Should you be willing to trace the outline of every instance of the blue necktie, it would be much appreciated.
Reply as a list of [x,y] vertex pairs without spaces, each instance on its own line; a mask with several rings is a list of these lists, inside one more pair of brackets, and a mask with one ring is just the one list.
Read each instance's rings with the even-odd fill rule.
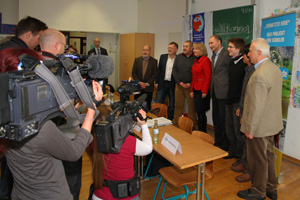
[[98,47],[97,50],[98,54],[96,55],[100,55],[100,52]]

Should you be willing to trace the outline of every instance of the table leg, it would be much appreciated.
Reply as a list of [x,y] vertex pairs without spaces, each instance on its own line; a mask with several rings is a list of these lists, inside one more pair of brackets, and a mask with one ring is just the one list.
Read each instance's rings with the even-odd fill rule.
[[141,176],[144,177],[144,170],[143,172],[144,166],[144,158],[142,155],[140,158],[141,162],[140,163],[141,169],[140,167],[141,172]]
[[[204,186],[205,182],[204,184],[205,178],[205,163],[204,163],[197,165],[197,187],[196,200],[204,200]],[[200,196],[200,184],[201,186],[201,199]],[[200,179],[201,177],[201,181],[200,183]]]

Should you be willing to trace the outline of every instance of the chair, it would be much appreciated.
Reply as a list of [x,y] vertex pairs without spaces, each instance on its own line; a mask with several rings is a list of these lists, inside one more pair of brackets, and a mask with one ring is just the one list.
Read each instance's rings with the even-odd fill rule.
[[151,110],[158,108],[159,108],[159,114],[158,112],[157,117],[164,117],[168,119],[168,115],[167,112],[168,106],[164,104],[158,103],[152,103],[151,106]]
[[[170,166],[172,167],[166,167],[159,170],[159,172],[161,176],[154,196],[153,199],[155,199],[157,195],[163,177],[166,180],[162,194],[162,199],[165,200],[173,200],[183,198],[188,199],[188,195],[191,194],[196,193],[197,187],[196,183],[197,175],[197,169],[196,167],[192,167],[182,170],[181,170],[174,166]],[[175,196],[168,198],[164,198],[165,192],[167,185],[168,182],[174,186],[176,187],[183,186],[184,186],[185,190],[185,192],[186,193]],[[211,136],[203,132],[199,131],[193,131],[192,134],[209,143],[213,145],[214,143],[214,138]],[[212,178],[213,174],[213,161],[206,163],[205,180]],[[190,184],[194,184],[196,190],[190,191],[187,185],[192,185]],[[205,192],[206,199],[209,200],[209,198],[206,192],[207,191],[203,191]]]
[[[167,108],[168,108],[165,104],[157,103],[152,103],[151,106],[151,110],[156,109],[158,109],[158,113],[156,113],[154,114],[158,117],[163,117],[168,118],[167,112]],[[145,179],[147,180],[151,178],[153,178],[158,176],[160,175],[154,176],[150,176],[152,177],[147,176],[150,166],[154,156],[154,154],[153,152],[149,160],[144,176]]]
[[191,134],[192,132],[193,126],[193,122],[190,118],[186,117],[179,117],[178,122],[178,127],[183,130]]

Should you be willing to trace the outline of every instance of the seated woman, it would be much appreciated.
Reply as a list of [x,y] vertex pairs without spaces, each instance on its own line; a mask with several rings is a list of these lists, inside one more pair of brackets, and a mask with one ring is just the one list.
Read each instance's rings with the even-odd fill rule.
[[[93,139],[90,133],[96,111],[89,108],[84,121],[79,131],[74,140],[71,140],[61,132],[51,120],[45,122],[37,134],[31,136],[21,141],[7,141],[5,154],[8,165],[14,177],[14,184],[11,199],[20,199],[24,200],[29,199],[49,199],[58,200],[56,199],[73,200],[73,197],[70,192],[66,179],[64,169],[62,164],[62,160],[75,161],[79,159],[87,147]],[[33,50],[25,49],[5,49],[0,52],[0,69],[17,69],[19,62],[18,56],[25,54],[30,54],[41,60],[39,54],[33,53]],[[102,99],[102,90],[100,84],[94,81],[93,84],[93,90],[96,100],[99,101]]]
[[[96,137],[93,147],[93,173],[94,185],[95,189],[92,200],[97,200],[101,199],[110,200],[118,199],[119,198],[114,198],[107,184],[107,180],[118,181],[122,181],[129,180],[135,177],[134,170],[134,155],[140,156],[149,155],[152,151],[152,143],[151,136],[149,130],[145,121],[142,121],[137,118],[138,123],[141,124],[142,130],[142,141],[130,135],[126,138],[119,153],[115,154],[111,153],[104,154],[97,152],[97,146]],[[110,107],[106,105],[103,105],[98,108],[100,112],[99,116],[97,118],[98,121],[103,121],[109,116],[112,111]],[[139,194],[130,197],[122,198],[122,200],[139,200]],[[140,108],[139,112],[145,120],[147,114]]]

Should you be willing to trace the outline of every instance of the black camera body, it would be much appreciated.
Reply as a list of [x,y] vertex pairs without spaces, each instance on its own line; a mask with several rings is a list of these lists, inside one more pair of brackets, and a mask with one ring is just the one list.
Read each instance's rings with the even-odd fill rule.
[[[66,115],[62,111],[71,106],[74,106],[74,102],[78,99],[78,92],[69,75],[74,70],[78,70],[82,67],[84,72],[90,69],[76,64],[69,58],[64,56],[60,56],[55,60],[41,62],[35,58],[24,54],[19,57],[19,58],[23,65],[24,70],[5,73],[0,73],[0,138],[20,141],[28,137],[37,133],[46,121],[55,117],[60,116],[65,117]],[[62,90],[69,100],[65,105],[59,105],[56,94],[50,84],[42,78],[34,71],[38,67],[45,67],[46,71],[49,71],[49,74],[44,76],[53,76],[56,81],[61,85]],[[88,87],[85,86],[80,88],[83,89],[86,87],[86,95],[89,96],[86,100],[92,96],[92,90],[90,86]],[[58,70],[52,74],[47,68],[52,68],[58,66]],[[79,77],[75,81],[80,82]]]
[[[0,74],[0,79],[1,91],[4,91],[0,97],[0,103],[4,106],[3,111],[1,108],[0,129],[0,137],[7,139],[20,141],[28,137],[37,133],[45,121],[58,116],[65,116],[60,110],[55,96],[49,84],[41,78],[33,71],[22,70],[24,71],[16,71]],[[78,98],[77,94],[68,76],[56,76],[56,77],[62,85],[69,97],[73,102]]]
[[97,141],[98,151],[104,153],[119,153],[123,143],[128,135],[133,132],[132,128],[133,124],[137,121],[137,116],[141,120],[146,120],[139,114],[139,109],[145,109],[146,105],[145,98],[146,100],[146,95],[143,95],[134,101],[132,102],[127,102],[126,100],[129,96],[135,92],[139,92],[141,90],[136,81],[131,82],[125,82],[116,90],[120,93],[121,101],[117,102],[112,105],[113,112],[107,120],[95,124],[95,129]]

